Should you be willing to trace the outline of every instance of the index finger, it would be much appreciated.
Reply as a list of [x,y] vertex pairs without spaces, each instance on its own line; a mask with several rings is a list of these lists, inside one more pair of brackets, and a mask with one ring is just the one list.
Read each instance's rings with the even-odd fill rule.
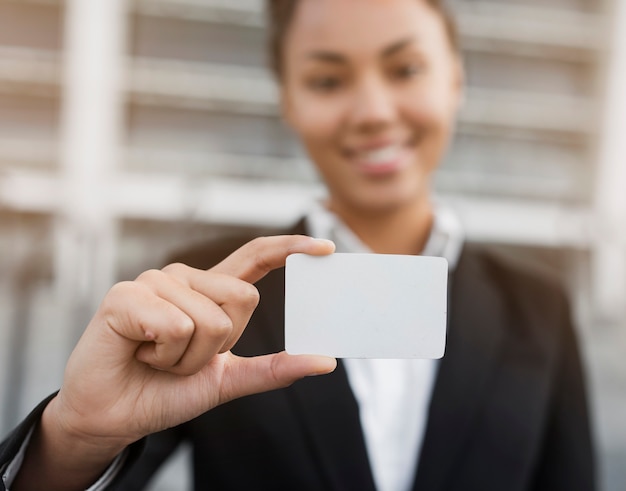
[[260,237],[249,242],[238,249],[221,262],[212,268],[211,271],[236,277],[250,283],[254,283],[259,280],[272,270],[284,266],[287,257],[294,253],[303,253],[313,255],[326,255],[334,252],[335,246],[333,242],[325,239],[317,239],[302,235],[284,235],[280,236]]

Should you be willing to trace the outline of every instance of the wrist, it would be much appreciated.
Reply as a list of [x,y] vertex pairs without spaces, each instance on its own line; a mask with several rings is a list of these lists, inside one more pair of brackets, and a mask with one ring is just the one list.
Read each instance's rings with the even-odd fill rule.
[[33,489],[62,490],[85,489],[97,481],[118,454],[126,447],[116,440],[109,441],[105,438],[93,438],[68,429],[65,425],[58,399],[54,398],[46,407],[39,422],[35,428],[26,450],[22,464],[11,489],[16,491]]
[[133,442],[128,439],[124,439],[114,435],[106,435],[106,428],[96,427],[92,417],[88,415],[82,415],[64,403],[61,393],[50,402],[42,414],[40,432],[42,437],[54,443],[59,452],[65,452],[69,455],[77,456],[80,461],[84,463],[90,462],[96,465],[113,460],[125,448]]

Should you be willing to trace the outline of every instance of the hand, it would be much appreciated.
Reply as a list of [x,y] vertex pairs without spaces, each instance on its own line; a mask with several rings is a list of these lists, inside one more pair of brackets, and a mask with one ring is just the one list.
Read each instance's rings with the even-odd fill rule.
[[[41,471],[49,454],[72,465],[72,474],[78,476],[83,461],[99,471],[124,447],[148,434],[185,422],[222,403],[240,396],[287,386],[303,376],[332,372],[337,364],[335,359],[316,356],[292,356],[282,353],[250,358],[237,357],[229,351],[239,338],[258,303],[259,294],[253,284],[271,270],[283,266],[288,255],[296,252],[317,255],[330,254],[334,249],[333,243],[302,236],[261,237],[245,245],[211,270],[200,271],[178,263],[143,273],[135,281],[119,283],[110,290],[78,343],[67,364],[62,389],[45,410],[38,439],[33,440],[45,450],[30,462]],[[64,451],[76,453],[80,447],[80,457],[72,456],[73,463]]]

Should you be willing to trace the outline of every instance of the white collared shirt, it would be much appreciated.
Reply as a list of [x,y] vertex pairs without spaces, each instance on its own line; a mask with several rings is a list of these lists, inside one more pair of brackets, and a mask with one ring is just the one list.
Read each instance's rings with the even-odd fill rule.
[[[437,360],[405,359],[343,359],[350,386],[358,403],[360,419],[373,477],[378,491],[407,491],[412,488],[428,416],[428,411],[437,368]],[[455,268],[463,243],[463,235],[455,215],[441,204],[435,206],[433,225],[422,255],[443,257],[447,259],[450,272]],[[371,252],[339,218],[317,202],[306,216],[307,231],[314,237],[334,240],[338,252],[359,253]]]

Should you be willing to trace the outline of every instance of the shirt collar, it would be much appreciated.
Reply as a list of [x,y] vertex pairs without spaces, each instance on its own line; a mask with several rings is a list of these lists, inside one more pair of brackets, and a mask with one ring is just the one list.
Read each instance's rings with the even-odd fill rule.
[[[454,269],[458,261],[464,241],[464,234],[458,218],[452,209],[443,203],[436,201],[434,208],[434,221],[428,239],[421,255],[443,257],[448,261],[450,272]],[[329,210],[321,202],[315,202],[305,217],[307,228],[310,234],[317,238],[329,239],[335,242],[337,252],[350,253],[368,253],[372,252],[349,228],[339,217]]]

